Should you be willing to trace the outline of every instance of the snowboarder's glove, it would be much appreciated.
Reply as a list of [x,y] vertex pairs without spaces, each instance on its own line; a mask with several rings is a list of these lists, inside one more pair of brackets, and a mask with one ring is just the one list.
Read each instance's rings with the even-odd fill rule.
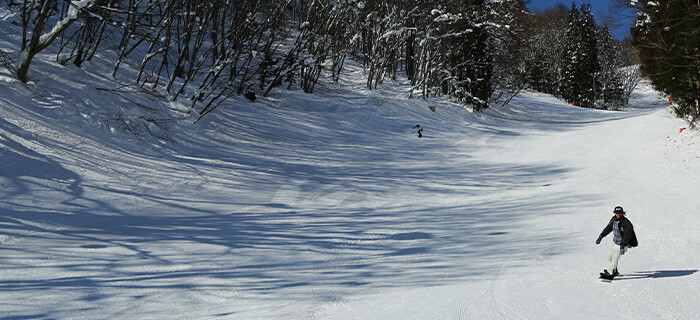
[[599,243],[600,245],[601,239],[602,241],[602,236],[599,236],[597,240],[596,241],[597,246]]

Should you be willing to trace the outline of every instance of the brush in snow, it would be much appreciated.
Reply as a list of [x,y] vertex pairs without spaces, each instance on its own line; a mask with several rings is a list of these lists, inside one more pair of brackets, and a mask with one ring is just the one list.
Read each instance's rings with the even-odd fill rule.
[[255,102],[257,98],[256,97],[255,93],[253,92],[247,91],[249,92],[245,92],[244,95],[245,98],[252,102]]

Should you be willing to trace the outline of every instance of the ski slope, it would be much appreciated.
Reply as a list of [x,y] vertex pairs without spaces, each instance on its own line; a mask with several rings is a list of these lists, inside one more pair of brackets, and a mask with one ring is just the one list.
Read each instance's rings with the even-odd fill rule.
[[[544,94],[525,92],[506,107],[494,107],[478,115],[451,101],[408,99],[406,84],[389,82],[372,92],[365,87],[361,67],[351,65],[339,83],[325,84],[312,95],[282,89],[254,103],[238,98],[194,124],[185,101],[168,102],[148,94],[117,94],[96,88],[116,88],[132,80],[134,71],[126,66],[115,80],[110,77],[113,66],[100,56],[82,69],[56,64],[54,54],[41,54],[33,64],[28,86],[18,83],[4,68],[0,69],[0,319],[612,319],[700,319],[700,266],[699,135],[671,113],[661,98],[643,83],[626,111],[614,112],[575,108]],[[596,247],[595,240],[618,204],[625,208],[641,243],[622,257],[619,268],[626,278],[603,284],[596,277],[607,264],[605,258],[611,236]],[[0,48],[8,52],[18,52],[16,39],[3,31]],[[157,128],[146,119],[153,117],[186,117]],[[418,124],[426,128],[420,140],[412,127]],[[17,28],[1,18],[1,29]],[[145,111],[134,100],[154,109]]]

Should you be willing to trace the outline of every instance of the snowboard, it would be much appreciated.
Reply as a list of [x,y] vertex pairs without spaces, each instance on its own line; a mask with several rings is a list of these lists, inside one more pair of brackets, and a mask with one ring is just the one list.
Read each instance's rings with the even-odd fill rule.
[[612,282],[614,278],[617,278],[622,276],[623,275],[619,274],[613,277],[610,277],[610,275],[603,272],[601,272],[599,278],[602,282]]

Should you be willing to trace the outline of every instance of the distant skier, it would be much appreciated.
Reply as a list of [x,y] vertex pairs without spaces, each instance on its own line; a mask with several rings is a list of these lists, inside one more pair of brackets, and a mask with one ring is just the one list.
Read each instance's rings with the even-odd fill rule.
[[632,224],[625,216],[626,213],[621,206],[617,206],[613,211],[614,215],[601,233],[595,243],[600,245],[601,239],[613,232],[613,243],[610,248],[608,254],[609,267],[600,274],[600,279],[610,280],[619,275],[618,269],[617,269],[619,258],[631,247],[636,247],[638,243]]
[[421,138],[423,137],[422,132],[423,132],[423,128],[418,124],[412,128],[414,129],[418,128],[418,137]]

